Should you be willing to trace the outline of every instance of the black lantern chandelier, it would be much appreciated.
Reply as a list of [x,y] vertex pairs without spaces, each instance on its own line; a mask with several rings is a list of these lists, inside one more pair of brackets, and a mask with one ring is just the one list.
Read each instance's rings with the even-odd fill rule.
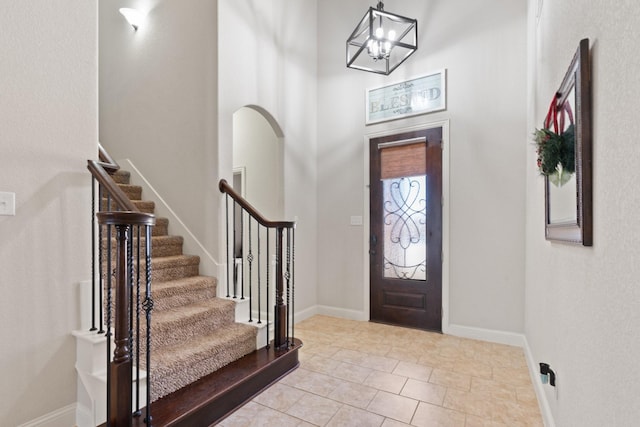
[[346,42],[346,57],[347,67],[380,74],[388,75],[406,60],[412,54],[417,50],[417,20],[390,13],[385,11],[383,2],[379,1],[376,8],[370,7],[365,15]]

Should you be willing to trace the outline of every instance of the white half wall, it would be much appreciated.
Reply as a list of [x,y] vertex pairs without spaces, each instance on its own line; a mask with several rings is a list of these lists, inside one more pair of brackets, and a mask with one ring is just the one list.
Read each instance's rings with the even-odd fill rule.
[[0,397],[0,426],[15,426],[35,420],[45,420],[50,425],[60,425],[61,420],[72,423],[76,398],[75,343],[70,331],[81,328],[77,283],[91,276],[90,216],[91,210],[90,175],[86,168],[86,161],[97,157],[97,2],[93,0],[61,0],[53,2],[30,0],[3,2],[0,17],[0,69],[3,73],[0,82],[0,191],[16,193],[16,216],[0,216],[0,288],[3,294],[0,300]]

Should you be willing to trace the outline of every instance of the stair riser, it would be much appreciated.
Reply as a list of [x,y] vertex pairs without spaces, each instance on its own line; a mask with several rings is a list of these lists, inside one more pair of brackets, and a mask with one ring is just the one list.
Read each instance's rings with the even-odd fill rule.
[[152,272],[151,276],[153,282],[167,281],[174,280],[186,277],[195,276],[199,274],[199,265],[186,265],[184,266],[179,266],[168,268],[161,269],[157,268],[152,268]]
[[196,289],[192,291],[176,295],[165,296],[161,296],[156,293],[154,295],[154,310],[158,311],[175,308],[194,303],[207,299],[214,298],[216,290],[214,286],[210,288],[202,289]]
[[123,184],[122,184],[118,186],[120,187],[120,189],[125,193],[130,200],[141,200],[142,198],[142,187]]
[[154,213],[155,209],[155,204],[154,202],[146,201],[132,200],[132,202],[141,212],[148,213]]
[[[155,209],[155,203],[151,201],[131,200],[132,204],[140,211],[146,213],[154,213]],[[118,210],[118,207],[112,199],[110,203],[104,198],[99,204],[99,211],[109,211]]]
[[[155,351],[161,351],[161,347],[167,346],[180,345],[195,337],[207,332],[212,332],[228,326],[234,323],[233,310],[227,310],[228,312],[224,314],[210,313],[203,313],[197,316],[193,316],[189,318],[182,319],[182,322],[173,322],[160,325],[153,322],[153,315],[152,318],[152,330],[151,337],[152,349]],[[146,351],[146,345],[142,341],[141,350]],[[177,329],[181,332],[178,334],[174,333]]]
[[164,236],[168,235],[168,221],[164,218],[156,218],[156,224],[152,229],[152,236]]
[[[182,255],[182,240],[162,240],[152,239],[152,249],[151,253],[153,257],[162,257]],[[145,239],[142,239],[140,245],[140,250],[141,258],[145,256]],[[115,253],[117,242],[116,238],[112,238],[112,251]],[[133,244],[134,246],[134,252],[137,256],[137,238],[134,238]],[[107,251],[107,244],[105,241],[102,247],[103,251]]]
[[112,177],[116,183],[121,184],[129,184],[130,182],[130,172],[126,171],[118,171],[112,175]]

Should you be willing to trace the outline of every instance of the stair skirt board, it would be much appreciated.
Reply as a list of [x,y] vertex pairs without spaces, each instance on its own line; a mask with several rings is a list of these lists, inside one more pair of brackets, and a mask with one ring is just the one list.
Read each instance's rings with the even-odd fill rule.
[[[259,349],[192,383],[156,401],[151,404],[151,414],[154,426],[188,427],[193,426],[209,426],[222,420],[272,384],[299,366],[298,351],[302,346],[302,342],[295,338],[293,345],[289,350],[276,351],[273,347]],[[144,421],[145,409],[142,416],[133,419],[133,427],[147,427]]]

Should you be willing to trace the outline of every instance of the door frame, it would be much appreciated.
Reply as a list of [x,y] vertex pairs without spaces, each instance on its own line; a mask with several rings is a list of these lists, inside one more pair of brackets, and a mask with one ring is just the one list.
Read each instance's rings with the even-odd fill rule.
[[370,169],[369,165],[370,161],[369,155],[370,139],[419,130],[442,127],[442,195],[443,199],[442,214],[442,333],[449,333],[449,259],[450,237],[449,227],[450,219],[450,188],[449,184],[450,168],[449,120],[442,120],[405,127],[394,128],[365,134],[363,139],[364,145],[364,205],[363,209],[364,215],[362,248],[364,256],[364,268],[363,299],[365,320],[370,320],[370,258],[368,254],[369,250],[370,208],[370,179],[369,175]]

